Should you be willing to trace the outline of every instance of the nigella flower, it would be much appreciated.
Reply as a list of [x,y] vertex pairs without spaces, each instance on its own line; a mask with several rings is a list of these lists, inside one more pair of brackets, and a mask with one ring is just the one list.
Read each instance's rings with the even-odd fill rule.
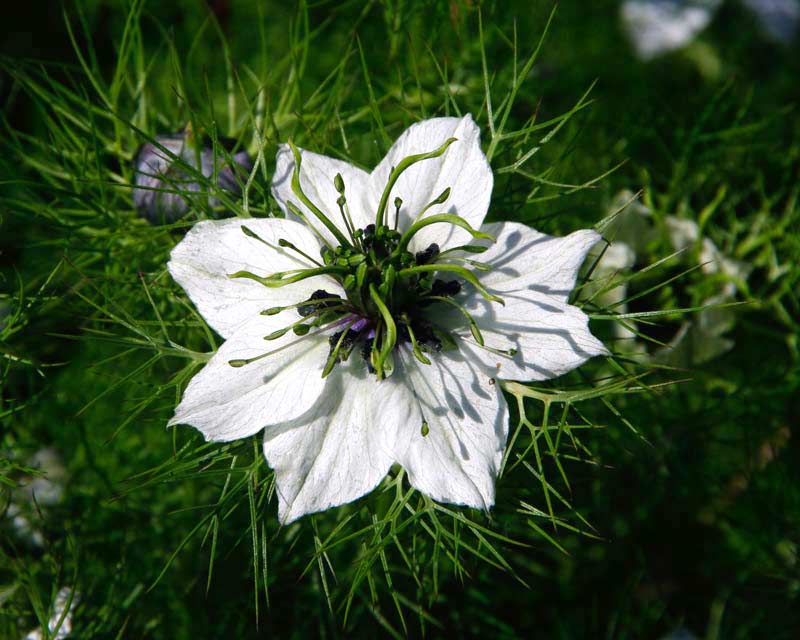
[[644,60],[648,60],[668,52],[679,49],[687,45],[710,24],[714,13],[722,0],[625,0],[620,9],[624,26],[639,57]]
[[494,485],[506,444],[509,415],[498,379],[539,380],[556,377],[607,351],[589,331],[585,314],[567,302],[580,265],[600,236],[587,229],[562,238],[547,236],[517,222],[481,225],[489,205],[494,176],[480,146],[479,131],[471,117],[430,119],[409,127],[371,174],[338,160],[286,145],[279,150],[272,192],[288,218],[200,221],[174,249],[168,267],[210,325],[226,339],[217,352],[189,384],[170,424],[192,424],[210,441],[229,441],[264,431],[263,451],[276,476],[280,520],[286,524],[305,514],[349,502],[373,490],[394,464],[402,465],[412,486],[436,500],[488,509],[494,503]]
[[[208,191],[206,181],[216,180],[217,187],[236,197],[241,194],[241,185],[246,181],[254,163],[245,149],[237,151],[230,156],[234,164],[229,163],[223,151],[204,144],[187,128],[186,132],[177,134],[156,136],[155,143],[145,143],[138,151],[135,162],[135,187],[133,191],[134,204],[139,214],[153,224],[174,222],[184,216],[192,206],[202,206],[205,202],[204,193]],[[235,141],[220,138],[219,143],[230,152],[235,149]],[[206,199],[210,208],[220,206],[218,197],[210,196]]]
[[[722,0],[624,0],[620,9],[623,25],[640,59],[649,60],[664,54],[687,46],[710,24],[716,12],[722,4]],[[789,45],[795,36],[800,18],[800,0],[742,0],[743,6],[750,10],[766,36],[777,43]]]

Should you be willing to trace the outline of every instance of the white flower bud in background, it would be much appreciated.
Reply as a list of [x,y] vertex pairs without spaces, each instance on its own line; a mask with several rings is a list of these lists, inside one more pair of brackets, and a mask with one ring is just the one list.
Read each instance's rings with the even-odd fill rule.
[[621,7],[621,14],[623,25],[638,57],[643,60],[649,60],[669,52],[685,47],[703,30],[709,25],[714,13],[720,4],[720,0],[626,0]]
[[[722,4],[722,0],[625,0],[621,6],[620,13],[623,27],[638,57],[644,61],[681,49],[692,43],[699,34],[709,26],[716,12]],[[788,44],[795,38],[800,20],[800,0],[740,0],[740,4],[752,13],[766,37],[777,43]]]
[[40,470],[43,475],[34,477],[23,478],[19,485],[12,491],[10,503],[5,515],[11,520],[11,525],[21,539],[33,546],[41,548],[44,544],[44,538],[42,533],[32,522],[38,509],[43,511],[60,503],[63,497],[66,472],[60,454],[54,448],[42,448],[34,454],[26,464],[30,467]]
[[[645,344],[637,339],[633,331],[619,323],[615,329],[617,339],[626,339],[624,351],[641,354],[642,358],[657,363],[683,367],[696,366],[724,354],[733,347],[733,341],[723,336],[735,325],[735,313],[727,308],[709,308],[687,316],[667,346],[647,355]],[[595,268],[594,275],[598,283],[606,283],[621,273],[634,267],[638,259],[645,261],[649,245],[659,237],[660,229],[655,225],[651,210],[635,198],[631,191],[623,190],[614,198],[609,208],[610,212],[619,212],[605,230],[605,234],[611,241]],[[746,280],[751,270],[751,266],[732,259],[722,253],[710,238],[701,237],[698,224],[694,220],[668,215],[662,219],[671,250],[681,253],[676,257],[688,266],[696,254],[700,273],[710,277],[720,274],[726,277],[718,292],[702,301],[701,306],[721,305],[734,301],[738,290],[736,282]],[[628,311],[626,303],[619,304],[628,296],[628,284],[621,284],[600,295],[600,302],[606,306],[613,306],[615,312],[623,314]],[[595,248],[593,253],[598,256],[601,249]],[[635,326],[635,322],[629,321],[629,325]],[[692,250],[698,246],[697,254]]]
[[76,605],[79,599],[79,594],[75,593],[68,587],[62,587],[59,591],[53,604],[53,610],[48,625],[49,633],[45,636],[41,628],[30,631],[22,640],[41,640],[45,637],[55,640],[64,640],[72,633],[72,610]]
[[752,11],[766,35],[773,41],[788,45],[795,37],[800,21],[800,0],[741,0],[743,5]]
[[[253,162],[246,150],[241,150],[231,155],[233,166],[228,161],[228,156],[219,148],[216,155],[212,147],[202,142],[195,142],[196,138],[189,131],[172,135],[156,136],[155,140],[163,149],[152,143],[145,143],[137,153],[135,161],[136,173],[133,195],[134,203],[139,215],[153,224],[176,222],[192,209],[205,206],[207,196],[207,205],[213,209],[221,205],[217,197],[204,195],[210,191],[205,180],[214,180],[216,163],[216,186],[235,197],[239,196],[253,166]],[[221,144],[233,148],[232,140],[220,139]]]

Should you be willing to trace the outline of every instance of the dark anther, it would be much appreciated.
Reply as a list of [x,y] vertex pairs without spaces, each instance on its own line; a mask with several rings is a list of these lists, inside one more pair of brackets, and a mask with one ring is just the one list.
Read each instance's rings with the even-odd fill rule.
[[433,243],[426,248],[426,249],[415,254],[415,260],[417,265],[427,264],[436,258],[440,252],[440,248],[437,243]]
[[449,297],[457,295],[461,290],[461,283],[455,280],[447,281],[437,279],[432,283],[431,294],[433,295]]
[[376,228],[374,224],[368,224],[363,230],[363,236],[362,243],[365,249],[368,250],[373,246],[375,238],[375,234]]
[[345,361],[348,357],[352,348],[359,336],[359,332],[349,329],[342,339],[342,332],[337,332],[329,336],[329,346],[330,344],[329,356],[335,349],[341,338],[341,344],[339,348],[338,359],[341,361]]
[[[441,351],[442,347],[442,342],[436,335],[432,326],[425,321],[417,320],[411,320],[411,326],[415,339],[418,344],[423,345],[428,349],[425,350]],[[411,343],[411,336],[407,323],[397,323],[397,344]]]
[[348,329],[343,339],[342,336],[343,331],[338,331],[328,338],[328,343],[331,347],[328,355],[332,354],[338,343],[340,338],[343,342],[339,347],[339,359],[342,363],[347,359],[359,335],[358,331],[353,331],[352,329]]
[[324,302],[316,303],[313,301],[330,298],[341,299],[337,294],[330,293],[324,290],[317,290],[311,295],[306,304],[300,305],[297,309],[300,316],[305,317],[313,313],[318,309],[329,308],[338,304],[338,300],[329,300]]
[[375,370],[371,362],[371,352],[374,340],[374,338],[369,338],[365,340],[365,341],[361,349],[361,355],[363,359],[366,363],[368,368],[369,373],[375,373]]
[[397,338],[396,336],[397,344],[403,344],[411,341],[410,334],[408,330],[408,326],[404,323],[397,323],[396,326]]
[[337,332],[329,336],[329,341],[330,349],[329,354],[332,353],[338,342],[338,341],[342,334],[342,332]]
[[413,323],[413,328],[417,341],[435,351],[441,351],[442,347],[442,342],[436,335],[433,326],[423,321],[417,321]]
[[359,332],[349,328],[342,342],[342,348],[348,351],[352,348],[358,338],[360,334]]

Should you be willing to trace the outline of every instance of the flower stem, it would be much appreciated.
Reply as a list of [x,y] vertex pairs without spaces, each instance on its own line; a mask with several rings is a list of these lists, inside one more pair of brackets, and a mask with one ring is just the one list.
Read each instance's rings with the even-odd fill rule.
[[291,183],[292,190],[300,200],[320,221],[332,234],[343,247],[351,247],[350,243],[346,237],[338,228],[304,193],[301,186],[299,177],[302,158],[300,152],[291,140],[287,142],[293,154],[295,162]]
[[426,153],[410,155],[402,160],[391,172],[380,201],[376,218],[376,227],[384,226],[384,219],[389,197],[392,189],[402,173],[412,165],[423,160],[429,159],[441,156],[451,144],[457,140],[456,138],[449,138],[445,143],[436,150]]

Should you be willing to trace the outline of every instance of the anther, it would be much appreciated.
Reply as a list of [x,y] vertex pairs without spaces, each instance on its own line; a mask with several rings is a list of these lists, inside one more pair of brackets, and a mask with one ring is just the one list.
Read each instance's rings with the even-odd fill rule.
[[440,252],[440,248],[437,243],[433,243],[426,248],[426,249],[415,254],[415,261],[417,265],[426,264],[437,258]]
[[[328,292],[322,289],[314,291],[306,304],[298,306],[297,310],[300,316],[306,317],[314,313],[317,309],[333,307],[339,305],[340,296]],[[314,301],[325,300],[321,302],[316,302]]]
[[367,365],[369,373],[375,373],[376,371],[371,361],[371,355],[374,339],[375,338],[367,338],[363,344],[361,350],[361,354],[362,358]]
[[452,297],[461,292],[461,286],[460,282],[456,280],[444,281],[440,279],[435,279],[431,288],[431,294],[437,296]]

